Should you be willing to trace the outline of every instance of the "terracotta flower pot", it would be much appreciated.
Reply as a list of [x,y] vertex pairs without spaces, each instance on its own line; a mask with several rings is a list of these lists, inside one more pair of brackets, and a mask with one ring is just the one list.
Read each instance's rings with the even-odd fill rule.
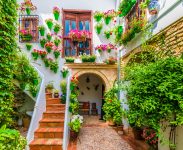
[[74,131],[70,131],[70,137],[71,141],[75,141],[77,138],[79,133]]
[[54,93],[54,98],[59,98],[59,93]]
[[139,128],[133,128],[133,131],[132,129],[134,136],[134,138],[138,140],[142,140],[143,138],[142,139],[143,130]]

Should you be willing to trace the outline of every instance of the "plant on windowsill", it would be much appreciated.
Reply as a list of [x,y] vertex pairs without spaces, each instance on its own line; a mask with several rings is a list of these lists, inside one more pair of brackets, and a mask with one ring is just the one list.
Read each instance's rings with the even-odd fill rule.
[[46,36],[48,41],[51,41],[52,39],[52,34],[50,33],[49,32]]
[[110,57],[104,61],[106,64],[110,65],[114,65],[117,61],[118,60],[114,57]]
[[50,61],[50,70],[54,72],[55,73],[57,73],[59,68],[58,62],[56,61]]
[[73,57],[65,57],[66,64],[67,63],[74,63],[75,58]]
[[65,78],[66,78],[69,72],[69,70],[67,66],[63,66],[65,67],[62,67],[61,74],[62,72],[62,77]]
[[61,27],[57,22],[54,26],[53,31],[54,29],[55,34],[58,34],[61,28]]
[[94,63],[96,59],[96,56],[94,55],[83,55],[81,56],[82,62],[87,62]]
[[96,31],[98,35],[100,34],[103,27],[103,24],[101,23],[97,23],[95,26]]
[[59,37],[55,37],[54,42],[55,46],[59,47],[58,46],[60,45],[61,41],[61,36],[57,36]]
[[54,95],[53,93],[54,97],[55,98],[59,98],[59,90],[58,89],[54,89]]
[[104,36],[105,34],[106,39],[109,39],[112,34],[113,34],[112,30],[107,30],[109,31],[104,31]]
[[48,93],[52,93],[54,88],[53,82],[49,82],[46,86],[45,88],[45,92]]
[[51,19],[46,19],[45,21],[49,29],[52,30],[53,26],[53,19],[49,18]]
[[47,43],[47,40],[45,38],[41,38],[43,39],[40,39],[40,44],[42,48],[44,48],[46,43]]
[[116,16],[116,12],[112,9],[113,10],[109,10],[106,12],[104,12],[104,18],[103,16],[105,24],[108,25],[109,25],[112,19]]
[[101,53],[105,51],[107,51],[109,54],[111,51],[112,50],[116,50],[116,48],[113,44],[109,43],[110,44],[104,44],[98,45],[96,48],[95,46],[95,50],[98,50],[99,53]]
[[79,132],[82,126],[83,122],[83,117],[79,115],[73,115],[71,118],[71,120],[69,124],[68,124],[70,128],[70,136],[72,141],[75,141],[77,139],[78,135]]
[[118,88],[114,87],[111,89],[107,92],[106,91],[104,98],[105,96],[105,103],[103,107],[104,112],[105,112],[104,118],[107,122],[108,120],[109,125],[113,125],[115,124],[119,125],[122,124],[122,110],[120,102],[117,97]]
[[135,4],[136,4],[137,0],[122,0],[124,1],[120,1],[122,2],[120,3],[118,11],[122,13],[118,15],[121,17],[123,17],[127,15]]
[[26,43],[26,48],[29,52],[32,48],[32,44],[28,43]]
[[38,28],[41,36],[44,36],[45,34],[45,28],[42,24],[42,26],[39,26]]
[[60,14],[60,9],[59,8],[55,6],[53,9],[53,12],[55,20],[58,21]]
[[68,35],[71,40],[71,41],[76,42],[84,42],[88,39],[86,38],[89,38],[91,33],[89,31],[83,30],[79,31],[81,30],[74,29],[76,30],[72,30],[68,33],[70,34]]
[[52,49],[54,45],[53,42],[47,42],[45,45],[45,47],[48,53],[51,53]]
[[39,56],[39,51],[35,49],[34,49],[32,53],[31,53],[34,60],[38,60]]
[[32,32],[27,30],[23,30],[25,29],[21,30],[20,30],[19,34],[21,38],[21,40],[25,42],[26,41],[27,42],[32,41],[33,37]]
[[104,13],[102,12],[96,11],[94,14],[94,18],[96,22],[100,22],[102,19],[104,15]]
[[37,9],[37,7],[32,4],[31,0],[25,0],[23,1],[25,2],[21,3],[20,10],[22,12],[26,11],[27,15],[30,15],[31,13],[31,11],[33,11]]

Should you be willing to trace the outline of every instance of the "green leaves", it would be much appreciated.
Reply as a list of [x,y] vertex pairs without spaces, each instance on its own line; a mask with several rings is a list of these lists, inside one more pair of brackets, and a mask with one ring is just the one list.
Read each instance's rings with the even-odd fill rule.
[[[138,63],[134,62],[126,68],[125,73],[126,75],[125,80],[129,80],[130,84],[124,88],[128,91],[129,100],[128,98],[129,109],[128,116],[129,122],[138,126],[146,126],[154,128],[157,132],[160,127],[159,125],[161,120],[165,120],[169,122],[174,124],[179,125],[183,123],[183,116],[182,118],[183,110],[183,59],[176,57],[169,57],[165,58],[161,58],[154,62],[144,63]],[[174,113],[176,116],[176,118],[173,118]]]

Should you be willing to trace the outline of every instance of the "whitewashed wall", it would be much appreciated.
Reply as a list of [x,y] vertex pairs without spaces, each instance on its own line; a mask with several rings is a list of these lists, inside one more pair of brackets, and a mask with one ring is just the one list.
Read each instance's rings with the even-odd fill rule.
[[[53,18],[52,10],[55,5],[61,9],[71,9],[88,10],[97,11],[95,10],[101,11],[105,11],[111,9],[115,9],[115,0],[50,0],[32,0],[32,3],[37,7],[37,11],[33,13],[40,16],[39,17],[39,25],[43,25],[44,24],[46,28],[45,20],[48,18]],[[56,74],[52,73],[50,70],[45,68],[42,60],[39,60],[34,63],[37,68],[45,75],[45,80],[46,84],[50,81],[54,81],[54,84],[55,88],[60,89],[60,87],[59,87],[61,79],[62,79],[59,72]],[[93,27],[93,47],[94,47],[104,42],[109,42],[107,41],[106,41],[95,33],[94,26]],[[34,61],[31,56],[31,53],[26,51],[25,44],[20,44],[20,46],[22,49],[33,62],[35,62]],[[64,64],[64,59],[60,59],[59,61],[60,69]],[[39,43],[35,44],[33,44],[34,46],[32,47],[38,49],[42,49],[39,45]],[[24,0],[18,0],[19,5]],[[59,21],[61,24],[61,19]],[[94,23],[93,23],[94,25],[96,24]]]
[[[78,86],[80,90],[80,95],[78,96],[78,100],[81,102],[90,102],[90,106],[92,103],[96,103],[98,109],[98,113],[101,114],[101,110],[102,102],[101,97],[102,99],[102,86],[103,82],[100,78],[95,75],[90,74],[88,75],[86,74],[79,77],[79,82]],[[86,79],[88,76],[90,80],[91,81],[87,83],[86,80]],[[97,90],[95,90],[95,87],[98,83],[99,86]],[[88,91],[87,87],[91,88]],[[82,91],[84,95],[81,94]]]

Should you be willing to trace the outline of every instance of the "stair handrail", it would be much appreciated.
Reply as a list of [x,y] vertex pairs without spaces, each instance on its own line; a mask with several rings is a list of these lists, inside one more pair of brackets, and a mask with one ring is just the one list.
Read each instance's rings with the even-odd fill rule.
[[43,112],[46,110],[46,106],[45,91],[45,80],[44,75],[40,72],[38,68],[33,65],[32,65],[36,70],[41,78],[41,82],[40,87],[38,94],[36,98],[36,102],[34,108],[32,117],[31,122],[29,127],[28,132],[26,139],[27,139],[27,143],[28,145],[26,146],[26,150],[29,150],[29,146],[28,146],[30,143],[34,138],[34,133],[37,128],[38,128],[39,122],[41,120]]
[[65,111],[64,126],[64,132],[63,141],[62,148],[63,150],[67,150],[69,142],[69,137],[70,139],[69,135],[70,131],[69,130],[68,124],[70,121],[70,116],[71,116],[69,111],[70,101],[70,95],[71,93],[70,86],[72,74],[70,69],[69,71],[69,75],[67,79],[67,87],[66,102]]

